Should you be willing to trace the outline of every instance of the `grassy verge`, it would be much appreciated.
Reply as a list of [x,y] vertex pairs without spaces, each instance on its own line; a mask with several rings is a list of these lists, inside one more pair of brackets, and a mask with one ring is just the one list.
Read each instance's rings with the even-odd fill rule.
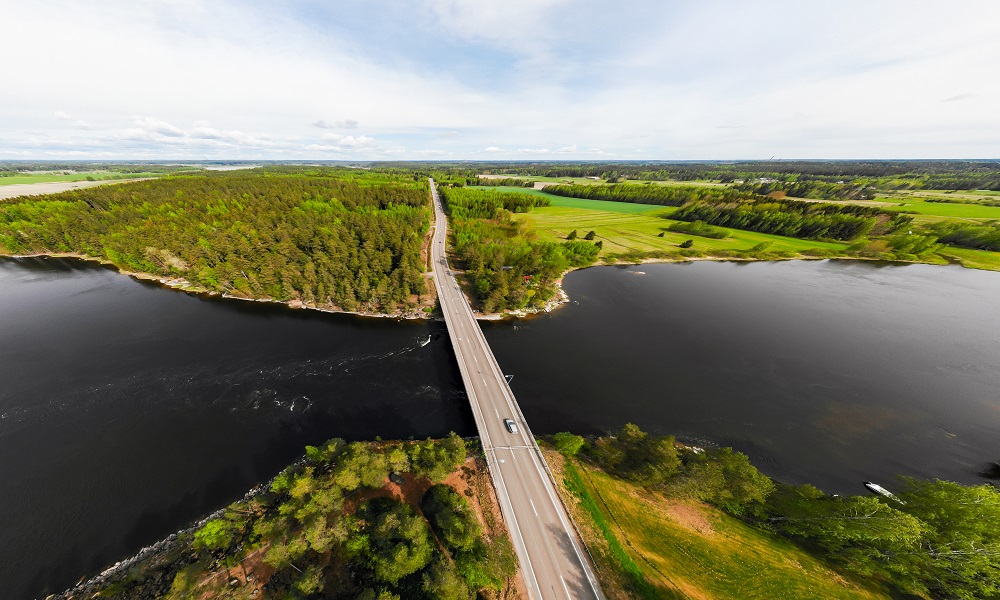
[[564,484],[569,492],[576,496],[579,501],[579,506],[590,518],[596,528],[601,534],[607,545],[610,561],[625,577],[628,586],[639,598],[661,598],[659,592],[646,578],[639,567],[630,555],[625,551],[615,534],[611,525],[605,517],[596,501],[591,495],[581,476],[579,469],[573,463],[566,463]]
[[563,462],[558,454],[549,452],[548,461],[563,464],[562,487],[597,562],[598,576],[609,597],[660,598],[889,598],[888,594],[847,580],[824,563],[779,537],[750,526],[735,518],[704,504],[671,498],[610,476],[583,462]]

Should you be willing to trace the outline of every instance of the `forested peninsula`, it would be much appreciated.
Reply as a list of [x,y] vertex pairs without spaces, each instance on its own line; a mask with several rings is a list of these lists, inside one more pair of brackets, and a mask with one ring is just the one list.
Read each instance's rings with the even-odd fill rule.
[[409,173],[338,168],[272,167],[260,170],[170,175],[159,179],[109,187],[82,189],[50,196],[22,197],[0,203],[0,255],[71,255],[108,262],[124,272],[150,275],[189,289],[248,299],[264,299],[323,309],[368,313],[412,314],[428,301],[421,250],[430,220],[427,180]]

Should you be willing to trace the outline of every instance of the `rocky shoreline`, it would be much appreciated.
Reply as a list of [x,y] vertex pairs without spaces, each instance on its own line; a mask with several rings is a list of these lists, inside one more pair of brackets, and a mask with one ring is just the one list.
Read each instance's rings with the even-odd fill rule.
[[[152,563],[163,559],[168,563],[184,561],[181,556],[171,558],[169,555],[172,551],[181,549],[191,535],[209,521],[223,516],[226,508],[221,508],[202,519],[142,549],[133,556],[117,562],[100,573],[79,583],[63,592],[46,596],[45,600],[76,600],[89,597],[98,592],[125,579],[130,569],[142,563]],[[271,481],[252,487],[240,500],[248,501],[269,489]],[[170,580],[164,583],[169,588]],[[186,565],[173,565],[181,568]]]
[[[398,309],[392,312],[350,311],[330,306],[322,306],[303,302],[297,299],[288,301],[269,298],[251,298],[210,290],[180,277],[172,277],[160,276],[148,273],[124,270],[108,260],[76,253],[38,253],[23,255],[0,255],[0,258],[22,259],[31,258],[46,258],[71,259],[94,263],[111,268],[121,274],[143,281],[154,282],[169,288],[193,294],[247,302],[277,304],[298,310],[310,310],[332,314],[344,314],[370,318],[387,318],[399,320],[409,320],[432,319],[438,316],[434,313],[426,312],[420,308]],[[523,318],[537,314],[550,312],[561,305],[569,302],[569,297],[558,283],[557,293],[541,307],[532,309],[521,309],[499,313],[482,313],[474,311],[476,320],[496,321],[512,318]]]

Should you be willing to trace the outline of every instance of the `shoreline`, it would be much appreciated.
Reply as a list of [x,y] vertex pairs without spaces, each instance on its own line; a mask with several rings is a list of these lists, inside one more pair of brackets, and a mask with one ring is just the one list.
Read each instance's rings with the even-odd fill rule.
[[292,310],[311,310],[331,314],[347,314],[361,317],[382,318],[390,318],[401,320],[432,319],[431,315],[426,313],[422,314],[415,310],[390,313],[381,313],[357,311],[350,311],[307,304],[299,300],[282,301],[271,298],[249,298],[207,289],[191,282],[182,277],[161,276],[149,273],[125,270],[106,259],[75,253],[36,253],[34,254],[0,254],[0,258],[20,259],[37,258],[72,259],[90,263],[95,263],[113,269],[119,274],[141,281],[153,282],[174,290],[208,297],[257,303],[262,303],[283,305]]
[[[402,321],[431,320],[442,320],[437,311],[427,313],[420,309],[400,310],[391,313],[381,312],[352,311],[308,304],[296,299],[287,301],[270,298],[249,298],[211,290],[193,283],[182,277],[161,276],[149,273],[125,270],[106,259],[75,253],[56,253],[15,254],[0,254],[0,258],[18,259],[37,258],[71,259],[100,265],[137,280],[155,283],[170,289],[211,298],[257,303],[282,305],[291,310],[309,310],[329,314],[342,314],[365,318],[388,318]],[[794,257],[757,258],[704,256],[679,258],[646,258],[635,260],[596,261],[590,265],[571,268],[562,273],[555,283],[556,291],[553,297],[539,308],[513,310],[500,313],[483,313],[473,310],[476,321],[490,321],[519,320],[550,313],[569,303],[571,299],[562,286],[563,278],[573,271],[602,266],[626,266],[630,265],[687,263],[699,261],[722,262],[773,262],[839,260],[877,262],[884,262],[902,265],[923,264],[934,266],[959,266],[963,268],[972,268],[956,262],[938,264],[919,261],[888,260],[883,258],[852,256],[817,257],[802,255]]]

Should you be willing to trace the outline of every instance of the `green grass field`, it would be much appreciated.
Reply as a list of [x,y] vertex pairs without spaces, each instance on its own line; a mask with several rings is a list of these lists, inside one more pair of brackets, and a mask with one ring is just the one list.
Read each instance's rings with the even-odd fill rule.
[[911,211],[925,217],[940,217],[936,220],[943,218],[978,219],[1000,219],[1000,207],[996,207],[977,204],[963,204],[939,202],[927,202],[924,198],[913,196],[905,197],[879,198],[877,200],[902,204],[886,208],[887,210],[904,211]]
[[[694,239],[694,249],[710,253],[714,250],[747,250],[763,242],[772,242],[771,250],[783,250],[798,252],[810,249],[844,250],[847,244],[806,240],[739,230],[730,230],[731,237],[720,239],[712,239],[668,231],[669,226],[679,221],[662,218],[676,209],[659,207],[636,214],[575,206],[535,207],[531,212],[518,216],[533,227],[541,239],[560,242],[574,229],[582,236],[591,230],[595,231],[597,240],[603,241],[602,255],[635,252],[663,251],[670,252],[677,251],[679,244],[689,239]],[[646,205],[628,205],[624,203],[602,202],[600,203],[627,206],[650,206]],[[576,203],[593,203],[598,201],[566,199]]]
[[[601,256],[634,252],[677,252],[679,244],[689,239],[694,241],[693,248],[709,255],[714,251],[736,251],[747,250],[763,242],[773,242],[769,250],[799,252],[815,249],[834,251],[844,251],[849,244],[808,240],[730,229],[730,237],[717,240],[669,231],[669,226],[677,221],[666,218],[676,208],[659,206],[561,197],[528,188],[494,186],[479,188],[544,196],[550,200],[551,206],[534,208],[530,213],[518,215],[519,219],[532,226],[542,240],[562,242],[573,229],[581,237],[591,230],[595,230],[597,240],[604,242]],[[915,197],[891,199],[897,202],[906,201],[910,210],[924,210],[927,214],[916,215],[916,223],[958,218],[973,220],[1000,219],[1000,208],[968,204],[930,203]],[[1000,253],[947,246],[940,254],[971,268],[1000,271]]]
[[953,246],[947,246],[939,252],[940,255],[951,259],[960,261],[962,265],[966,267],[987,270],[1000,271],[1000,253],[983,250],[964,248]]
[[[822,598],[838,599],[889,598],[888,594],[863,583],[849,581],[822,562],[780,537],[758,529],[707,505],[689,501],[673,499],[612,477],[588,465],[574,461],[574,466],[563,465],[560,490],[575,509],[575,516],[598,563],[598,577],[611,598],[615,590],[631,597],[690,598]],[[585,494],[572,494],[566,486],[578,488],[582,485]],[[561,460],[554,452],[551,461],[558,464]],[[647,592],[650,585],[656,592]]]
[[59,174],[52,173],[22,174],[6,177],[0,177],[0,185],[64,182],[73,182],[84,181],[91,177],[96,180],[109,180],[154,177],[162,176],[164,173],[131,173],[127,174],[102,172],[91,172],[89,173]]

